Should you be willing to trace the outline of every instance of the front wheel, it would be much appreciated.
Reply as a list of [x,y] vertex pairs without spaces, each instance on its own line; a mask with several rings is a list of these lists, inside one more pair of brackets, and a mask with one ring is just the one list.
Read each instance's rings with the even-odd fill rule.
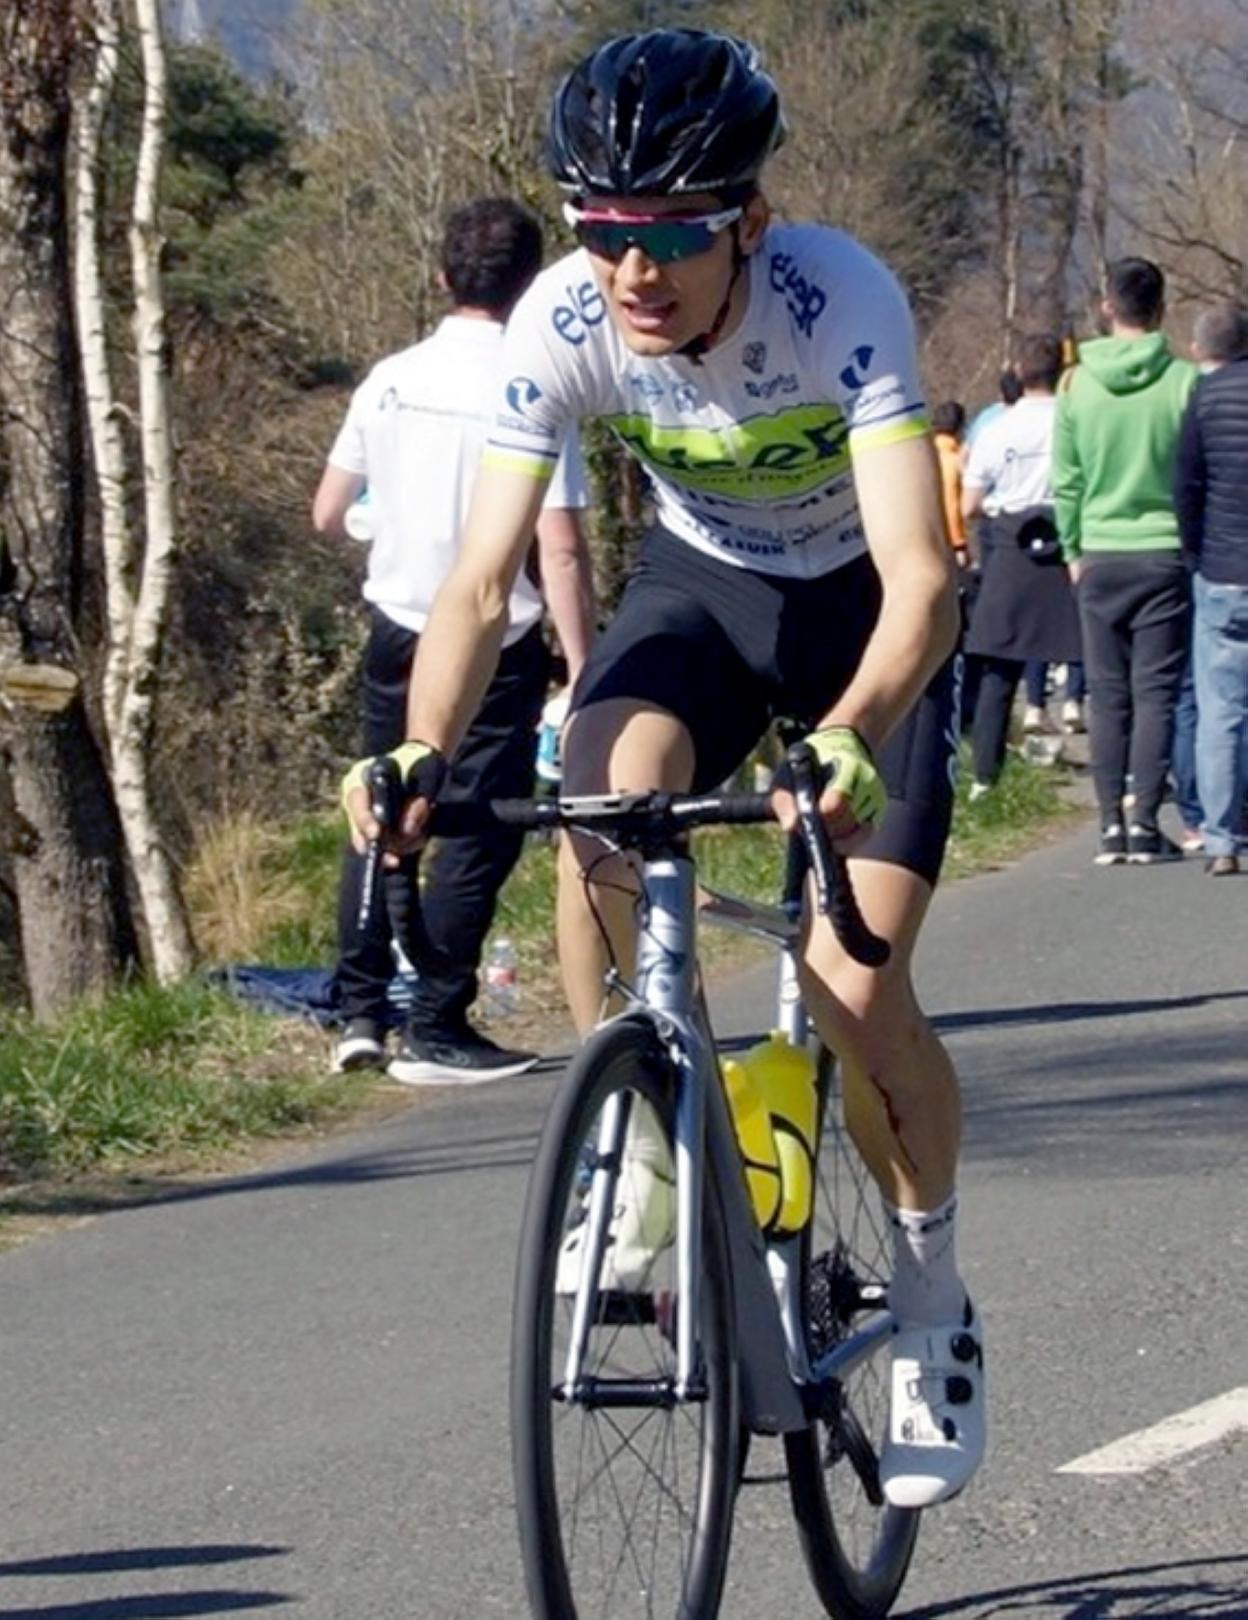
[[[919,1513],[885,1504],[879,1491],[878,1459],[888,1422],[890,1357],[886,1340],[841,1381],[830,1381],[820,1391],[820,1413],[807,1429],[784,1437],[791,1499],[810,1576],[825,1610],[837,1620],[880,1620],[895,1602],[909,1566],[919,1527]],[[813,1220],[802,1244],[802,1289],[808,1353],[813,1361],[882,1308],[891,1262],[891,1246],[877,1189],[846,1131],[838,1071],[830,1053],[819,1048],[818,1076],[822,1122]]]
[[[695,1399],[675,1398],[677,1321],[679,1317],[672,1131],[677,1074],[646,1020],[623,1018],[593,1035],[564,1076],[545,1124],[530,1184],[521,1238],[513,1317],[511,1411],[515,1489],[530,1605],[538,1620],[668,1620],[708,1620],[718,1612],[729,1547],[737,1468],[738,1407],[732,1297],[723,1220],[713,1186],[704,1187],[699,1335],[701,1376]],[[574,1308],[590,1229],[589,1208],[596,1179],[611,1217],[578,1390],[569,1389],[567,1374]],[[603,1151],[613,1134],[619,1151]]]

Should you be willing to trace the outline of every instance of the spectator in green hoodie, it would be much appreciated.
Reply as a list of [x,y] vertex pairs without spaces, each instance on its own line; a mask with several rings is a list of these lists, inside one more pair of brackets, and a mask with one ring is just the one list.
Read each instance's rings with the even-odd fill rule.
[[[1077,585],[1090,703],[1089,727],[1091,762],[1102,822],[1098,864],[1148,863],[1182,857],[1182,850],[1159,831],[1158,816],[1169,764],[1175,708],[1186,655],[1190,598],[1172,492],[1180,424],[1198,372],[1191,363],[1174,355],[1160,329],[1164,313],[1164,276],[1147,260],[1128,257],[1109,266],[1103,312],[1111,335],[1079,345],[1078,361],[1059,386],[1054,438],[1053,483],[1057,522],[1063,554]],[[1126,805],[1128,774],[1133,794]]]

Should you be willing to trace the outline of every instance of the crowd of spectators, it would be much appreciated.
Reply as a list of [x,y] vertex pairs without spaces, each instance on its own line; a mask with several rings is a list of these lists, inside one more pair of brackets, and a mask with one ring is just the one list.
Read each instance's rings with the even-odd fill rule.
[[[992,793],[1004,762],[1016,694],[1024,684],[1023,733],[1087,732],[1100,821],[1098,865],[1147,865],[1203,851],[1208,874],[1235,876],[1248,846],[1248,311],[1234,303],[1207,309],[1195,321],[1191,360],[1176,354],[1162,330],[1166,311],[1163,273],[1147,259],[1127,258],[1110,265],[1102,314],[1106,332],[1065,357],[1056,333],[1027,336],[1000,382],[1000,396],[966,427],[966,410],[953,400],[933,413],[949,531],[963,581],[968,675],[964,722],[972,737],[972,801]],[[1168,795],[1179,813],[1178,839],[1161,830],[1159,811]],[[1052,671],[1064,672],[1057,723],[1047,713]]]

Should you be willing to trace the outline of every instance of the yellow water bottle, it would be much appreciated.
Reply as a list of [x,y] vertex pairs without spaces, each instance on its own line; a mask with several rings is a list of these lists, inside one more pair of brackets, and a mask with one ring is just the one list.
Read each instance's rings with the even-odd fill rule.
[[818,1101],[815,1064],[809,1050],[792,1045],[784,1032],[774,1030],[767,1039],[745,1053],[740,1063],[768,1115],[779,1179],[778,1207],[768,1228],[769,1236],[793,1236],[802,1230],[811,1218],[814,1199],[814,1167],[818,1121]]
[[725,1057],[720,1063],[739,1147],[744,1162],[747,1185],[755,1215],[761,1229],[766,1233],[770,1231],[781,1205],[781,1177],[769,1109],[744,1062]]

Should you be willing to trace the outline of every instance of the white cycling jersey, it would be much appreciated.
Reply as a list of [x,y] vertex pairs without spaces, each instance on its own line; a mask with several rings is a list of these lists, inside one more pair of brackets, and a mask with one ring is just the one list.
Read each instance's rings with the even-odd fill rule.
[[749,263],[748,304],[741,326],[701,359],[638,357],[616,332],[585,251],[575,252],[539,275],[508,323],[501,376],[508,379],[482,462],[550,476],[569,427],[583,418],[600,417],[644,466],[654,482],[661,525],[692,545],[737,566],[796,578],[823,575],[862,554],[865,544],[851,471],[851,453],[862,447],[922,435],[927,431],[912,317],[904,294],[892,273],[858,241],[840,231],[816,225],[772,225]]

